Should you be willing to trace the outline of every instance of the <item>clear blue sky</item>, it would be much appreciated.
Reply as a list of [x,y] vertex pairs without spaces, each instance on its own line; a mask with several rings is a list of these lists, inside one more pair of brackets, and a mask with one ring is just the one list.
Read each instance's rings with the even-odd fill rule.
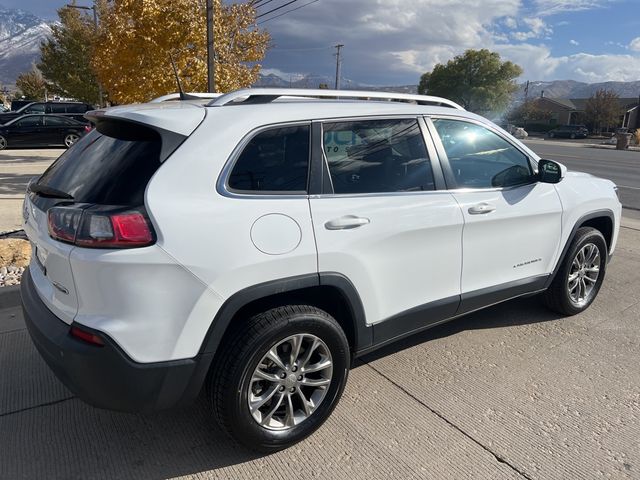
[[[421,72],[430,70],[435,63],[443,62],[468,48],[488,48],[521,65],[525,71],[523,79],[539,80],[566,79],[593,82],[613,80],[627,81],[640,79],[640,0],[448,0],[318,0],[310,5],[261,24],[271,32],[274,46],[263,63],[265,69],[288,76],[308,73],[331,74],[334,64],[332,44],[345,43],[343,75],[362,83],[377,84],[416,84]],[[57,0],[0,0],[6,6],[26,10],[48,19],[56,19],[55,9],[67,2]],[[273,0],[258,10],[263,13],[290,0]],[[298,0],[276,13],[307,4],[312,0]],[[264,21],[277,14],[273,13],[260,18]]]

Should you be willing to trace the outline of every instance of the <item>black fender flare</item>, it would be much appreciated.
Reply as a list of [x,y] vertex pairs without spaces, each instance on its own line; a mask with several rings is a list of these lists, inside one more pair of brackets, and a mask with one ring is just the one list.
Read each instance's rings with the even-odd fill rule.
[[373,340],[372,329],[366,326],[366,320],[363,305],[355,287],[348,278],[341,274],[333,272],[320,272],[301,275],[273,280],[248,287],[237,292],[227,299],[217,313],[202,343],[199,353],[213,356],[217,350],[235,315],[245,306],[254,301],[285,293],[292,293],[299,290],[322,286],[330,286],[336,288],[343,296],[350,310],[353,323],[354,343],[354,352],[370,346]]

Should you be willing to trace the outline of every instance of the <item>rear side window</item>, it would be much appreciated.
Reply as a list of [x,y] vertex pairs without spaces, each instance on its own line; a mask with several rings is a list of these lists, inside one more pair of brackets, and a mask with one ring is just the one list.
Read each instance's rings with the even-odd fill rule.
[[50,103],[49,108],[50,113],[55,114],[66,113],[66,108],[65,104],[51,104]]
[[426,147],[417,120],[413,119],[392,119],[333,123],[323,125],[323,146],[335,194],[424,191],[435,189],[433,175]]
[[306,125],[273,128],[262,132],[251,139],[238,158],[234,165],[228,180],[228,185],[231,190],[249,192],[306,192],[310,153],[310,127]]
[[71,120],[64,117],[50,116],[46,116],[44,119],[46,127],[47,126],[65,126],[74,125],[75,123]]
[[160,166],[161,138],[155,131],[144,127],[129,125],[120,136],[116,134],[122,129],[111,129],[109,136],[94,129],[75,144],[54,162],[39,179],[39,183],[72,195],[76,202],[109,205],[139,206],[144,204],[144,192],[151,177]]
[[88,105],[84,104],[68,104],[67,103],[66,108],[67,113],[84,113],[89,110]]

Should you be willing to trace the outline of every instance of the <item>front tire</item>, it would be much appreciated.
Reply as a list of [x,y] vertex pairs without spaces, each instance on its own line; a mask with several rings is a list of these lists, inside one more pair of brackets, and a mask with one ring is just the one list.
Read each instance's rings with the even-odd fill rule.
[[317,430],[329,416],[339,400],[347,379],[350,362],[349,344],[341,327],[328,313],[314,307],[295,305],[275,308],[255,316],[225,339],[208,378],[208,392],[214,415],[227,434],[250,449],[265,452],[277,451],[299,442]]
[[0,137],[0,150],[4,150],[8,145],[7,139],[5,137],[1,136]]
[[599,291],[605,276],[607,261],[607,244],[601,232],[591,227],[583,227],[578,229],[560,268],[557,273],[551,285],[544,294],[544,301],[550,309],[567,316],[580,313],[588,308],[595,299]]

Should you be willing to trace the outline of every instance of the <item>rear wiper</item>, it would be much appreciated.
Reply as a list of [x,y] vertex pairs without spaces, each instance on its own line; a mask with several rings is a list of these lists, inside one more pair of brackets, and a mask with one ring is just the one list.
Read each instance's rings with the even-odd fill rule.
[[73,200],[75,198],[73,196],[67,193],[49,186],[41,184],[36,183],[32,183],[28,187],[30,191],[44,197],[56,198]]

